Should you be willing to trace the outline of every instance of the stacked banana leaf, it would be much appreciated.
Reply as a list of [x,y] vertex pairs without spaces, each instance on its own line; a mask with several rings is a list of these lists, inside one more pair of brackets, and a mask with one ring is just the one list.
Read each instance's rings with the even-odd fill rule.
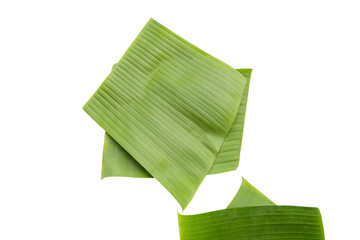
[[[113,176],[144,178],[155,178],[168,190],[185,210],[206,175],[236,170],[238,166],[250,79],[251,69],[234,69],[186,41],[151,18],[118,63],[114,65],[112,71],[95,93],[85,105],[83,109],[106,131],[103,156],[102,178]],[[248,183],[244,179],[241,188],[227,209],[198,215],[179,215],[180,237],[185,239],[325,239],[319,209],[288,206],[276,206]]]

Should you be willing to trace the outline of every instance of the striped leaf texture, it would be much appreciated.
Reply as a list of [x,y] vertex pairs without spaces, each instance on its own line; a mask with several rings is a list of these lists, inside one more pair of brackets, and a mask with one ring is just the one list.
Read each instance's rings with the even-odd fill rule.
[[[105,131],[102,173],[102,178],[113,176],[144,178],[156,178],[174,197],[184,210],[189,203],[206,175],[231,171],[238,168],[250,81],[251,69],[234,69],[191,44],[151,18],[118,63],[114,65],[112,71],[83,108]],[[192,215],[178,215],[181,240],[200,240],[204,239],[221,240],[267,240],[284,239],[291,240],[324,240],[324,230],[319,209],[310,207],[284,206],[276,206],[273,202],[244,179],[238,192],[226,209],[207,213]]]
[[[238,69],[236,70],[246,78],[246,86],[241,100],[240,107],[234,122],[227,136],[226,136],[212,167],[208,174],[213,174],[236,170],[239,164],[239,159],[242,139],[244,126],[250,79],[251,73],[251,69]],[[139,163],[119,144],[112,138],[109,134],[105,133],[104,149],[103,153],[102,170],[101,174],[102,178],[117,176],[122,177],[147,178],[152,178],[151,174]]]
[[[205,176],[210,172],[225,140],[239,112],[242,97],[246,88],[246,79],[243,75],[226,64],[206,53],[183,39],[154,20],[150,19],[113,70],[83,108],[125,151],[116,153],[122,155],[129,154],[152,176],[158,180],[174,197],[184,209],[188,205]],[[221,167],[215,167],[213,171],[220,171]],[[224,154],[221,158],[226,160],[228,156]]]
[[226,240],[298,240],[325,240],[324,231],[320,212],[318,208],[290,206],[277,206],[244,179],[241,186],[233,201],[230,204],[227,209],[195,215],[178,215],[179,221],[180,236],[181,240]]

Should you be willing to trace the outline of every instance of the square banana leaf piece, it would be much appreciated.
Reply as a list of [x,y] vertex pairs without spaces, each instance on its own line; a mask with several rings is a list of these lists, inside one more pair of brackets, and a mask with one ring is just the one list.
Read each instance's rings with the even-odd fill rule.
[[110,74],[83,108],[116,142],[152,176],[158,180],[174,197],[184,209],[188,205],[205,176],[209,173],[232,126],[239,111],[241,102],[247,83],[246,78],[239,72],[186,41],[151,18]]

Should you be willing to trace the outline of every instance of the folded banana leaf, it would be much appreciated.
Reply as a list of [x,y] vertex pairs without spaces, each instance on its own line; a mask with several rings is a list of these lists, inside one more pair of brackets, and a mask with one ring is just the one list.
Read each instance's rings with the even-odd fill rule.
[[[186,41],[151,18],[118,63],[114,66],[113,70],[83,108],[106,132],[111,137],[105,140],[105,159],[109,155],[113,155],[119,158],[127,159],[126,167],[129,174],[146,177],[153,176],[169,191],[184,209],[188,205],[205,176],[210,172],[221,172],[227,169],[233,169],[238,163],[232,155],[238,156],[239,145],[234,149],[235,143],[239,143],[239,138],[229,133],[241,109],[242,98],[247,87],[247,81],[243,74]],[[112,146],[112,152],[107,154],[107,145]],[[115,143],[119,144],[122,148],[116,147]],[[214,163],[219,156],[219,163]],[[110,162],[112,166],[119,163]],[[224,141],[229,134],[228,141]],[[104,170],[108,168],[104,163]],[[235,127],[234,132],[239,131]]]
[[[211,169],[208,174],[213,174],[226,172],[236,170],[239,164],[239,160],[241,147],[245,117],[251,73],[251,69],[238,69],[236,70],[246,78],[246,87],[243,94],[238,113],[232,126],[222,145]],[[143,167],[119,144],[112,138],[109,134],[105,133],[105,137],[103,154],[102,169],[101,175],[102,179],[108,177],[116,176],[123,177],[146,178],[152,178],[151,174]]]
[[276,240],[280,239],[287,240],[325,240],[324,231],[320,212],[318,208],[290,206],[277,206],[244,179],[242,185],[233,200],[226,209],[217,211],[194,215],[178,215],[181,240],[226,240]]

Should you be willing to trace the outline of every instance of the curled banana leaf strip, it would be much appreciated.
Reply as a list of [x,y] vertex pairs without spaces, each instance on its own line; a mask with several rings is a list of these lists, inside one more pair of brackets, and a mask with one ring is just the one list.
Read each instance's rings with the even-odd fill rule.
[[184,209],[188,205],[205,176],[209,173],[232,126],[239,111],[243,94],[246,88],[246,78],[240,73],[224,63],[201,50],[180,37],[154,20],[150,19],[113,70],[83,108],[106,132],[152,176],[158,180],[174,197]]
[[[240,107],[234,122],[227,136],[226,136],[212,167],[208,174],[213,174],[236,170],[239,164],[240,151],[241,147],[244,126],[250,79],[251,73],[251,69],[238,69],[236,70],[246,78],[246,86],[241,100]],[[103,178],[116,176],[121,177],[148,178],[152,177],[150,173],[128,153],[127,153],[125,149],[112,138],[109,134],[105,133],[101,178]]]
[[[256,189],[244,180],[239,191],[227,209],[195,215],[178,215],[181,240],[222,240],[226,239],[233,240],[276,240],[280,239],[287,240],[325,240],[324,231],[320,212],[318,208],[290,206],[277,206]],[[258,204],[265,204],[262,206],[255,206]]]

